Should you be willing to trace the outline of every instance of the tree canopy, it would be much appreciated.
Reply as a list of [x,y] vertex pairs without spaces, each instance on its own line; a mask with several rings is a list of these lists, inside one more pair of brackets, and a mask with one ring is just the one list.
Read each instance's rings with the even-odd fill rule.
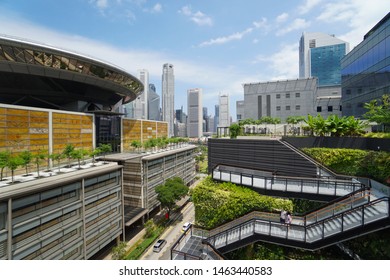
[[157,186],[155,190],[157,194],[157,198],[160,202],[162,206],[167,208],[168,212],[169,213],[176,204],[176,202],[188,194],[189,188],[184,183],[182,179],[178,177],[172,177],[174,178],[167,179],[165,183],[165,184]]
[[372,100],[368,103],[365,103],[365,107],[368,111],[363,115],[369,120],[375,122],[379,124],[383,124],[385,126],[389,126],[390,124],[390,95],[383,95],[380,101],[376,99]]

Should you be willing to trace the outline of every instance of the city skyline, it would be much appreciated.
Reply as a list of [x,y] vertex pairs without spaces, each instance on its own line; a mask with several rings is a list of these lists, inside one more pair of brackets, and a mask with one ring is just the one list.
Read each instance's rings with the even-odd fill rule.
[[[20,37],[71,50],[117,65],[136,77],[138,69],[147,69],[150,74],[150,83],[156,84],[156,92],[162,97],[161,68],[164,63],[171,63],[175,68],[175,109],[186,106],[186,91],[192,88],[203,88],[203,103],[208,107],[209,115],[215,115],[214,107],[218,102],[218,94],[229,94],[231,116],[236,119],[235,108],[236,101],[243,99],[243,84],[299,78],[299,39],[303,32],[320,32],[332,34],[350,44],[350,51],[363,40],[363,36],[390,10],[390,2],[383,0],[376,0],[369,2],[361,0],[345,2],[317,0],[291,1],[276,6],[270,1],[246,1],[244,5],[237,1],[214,1],[210,3],[198,3],[193,1],[166,3],[142,0],[123,0],[119,1],[101,0],[72,0],[63,5],[59,2],[42,0],[28,1],[0,1],[0,33],[10,36]],[[219,9],[223,3],[225,9]]]

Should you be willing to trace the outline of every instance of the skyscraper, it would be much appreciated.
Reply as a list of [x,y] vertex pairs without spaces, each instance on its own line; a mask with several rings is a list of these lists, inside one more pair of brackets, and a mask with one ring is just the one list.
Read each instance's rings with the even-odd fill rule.
[[174,136],[174,117],[175,113],[174,108],[174,70],[172,64],[167,63],[163,65],[162,84],[162,120],[168,122],[168,133],[169,137]]
[[324,86],[330,86],[341,85],[341,59],[349,50],[349,45],[348,43],[337,38],[335,36],[317,32],[315,33],[310,33],[304,32],[300,38],[299,51],[299,78],[306,78],[317,77],[319,82],[319,87]]
[[144,91],[143,92],[138,98],[133,101],[133,118],[138,119],[148,119],[148,101],[149,81],[149,74],[147,70],[143,69],[139,70],[138,71],[139,78],[142,83],[143,83],[144,87]]
[[154,84],[149,84],[148,101],[148,118],[149,120],[153,120],[160,121],[160,97],[156,92],[156,88]]
[[219,99],[219,120],[218,127],[229,127],[230,125],[230,121],[229,102],[229,95],[227,94],[220,94]]
[[219,105],[215,105],[215,110],[214,125],[214,129],[213,129],[215,133],[217,130],[217,129],[219,122]]
[[187,103],[188,108],[187,113],[188,113],[187,126],[187,133],[188,137],[197,138],[202,136],[203,121],[202,110],[202,89],[196,88],[194,89],[189,89],[187,92]]

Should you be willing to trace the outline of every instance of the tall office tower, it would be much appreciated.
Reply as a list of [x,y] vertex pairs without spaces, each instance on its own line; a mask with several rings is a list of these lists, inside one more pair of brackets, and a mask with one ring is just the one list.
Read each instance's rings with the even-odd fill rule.
[[154,84],[149,84],[148,99],[148,108],[147,113],[148,111],[148,118],[149,120],[153,120],[160,121],[160,97],[156,92],[156,88]]
[[203,107],[203,132],[207,132],[210,131],[209,124],[209,119],[210,117],[208,115],[208,109],[207,107]]
[[187,113],[188,113],[187,126],[187,136],[191,138],[198,138],[202,136],[203,121],[202,110],[202,89],[196,88],[194,89],[189,89],[187,92],[187,104],[188,108]]
[[219,97],[219,122],[218,127],[228,127],[230,126],[230,122],[229,103],[229,95],[227,94],[220,94]]
[[138,76],[140,80],[143,84],[144,86],[144,92],[133,101],[133,118],[138,119],[148,119],[148,101],[149,81],[149,74],[147,70],[143,69],[139,70],[138,71]]
[[217,128],[219,124],[219,105],[215,105],[215,109],[214,124],[214,132],[217,132]]
[[169,137],[174,136],[174,117],[175,113],[174,108],[174,70],[172,64],[167,63],[163,65],[162,84],[162,120],[168,122],[168,133]]
[[244,100],[239,100],[241,101],[236,101],[236,111],[237,121],[243,120],[245,117],[245,104]]
[[299,78],[306,78],[317,77],[319,82],[319,87],[324,86],[330,86],[341,85],[341,59],[349,50],[349,44],[346,42],[335,37],[336,36],[317,32],[315,33],[310,33],[304,32],[300,38],[299,51]]

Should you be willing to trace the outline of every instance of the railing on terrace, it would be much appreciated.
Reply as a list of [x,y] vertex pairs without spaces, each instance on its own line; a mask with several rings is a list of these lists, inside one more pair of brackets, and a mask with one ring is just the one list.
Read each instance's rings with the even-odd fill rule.
[[360,189],[364,187],[364,184],[356,180],[344,180],[312,178],[277,176],[267,176],[247,173],[243,172],[228,170],[228,167],[218,165],[213,171],[212,174],[213,179],[221,181],[229,182],[258,189],[270,191],[278,191],[299,193],[334,196],[343,196]]
[[[353,229],[365,226],[379,220],[386,219],[386,226],[390,226],[389,219],[389,197],[383,197],[373,201],[347,209],[331,216],[321,218],[306,224],[294,223],[289,226],[270,219],[264,219],[263,213],[254,212],[222,226],[210,231],[207,242],[217,249],[221,248],[254,235],[254,234],[273,237],[280,239],[280,244],[284,244],[290,241],[301,244],[298,247],[314,250],[325,247],[323,243],[319,248],[317,241],[324,240],[337,234],[341,234]],[[307,221],[306,216],[302,219]],[[337,242],[342,242],[340,238]]]

